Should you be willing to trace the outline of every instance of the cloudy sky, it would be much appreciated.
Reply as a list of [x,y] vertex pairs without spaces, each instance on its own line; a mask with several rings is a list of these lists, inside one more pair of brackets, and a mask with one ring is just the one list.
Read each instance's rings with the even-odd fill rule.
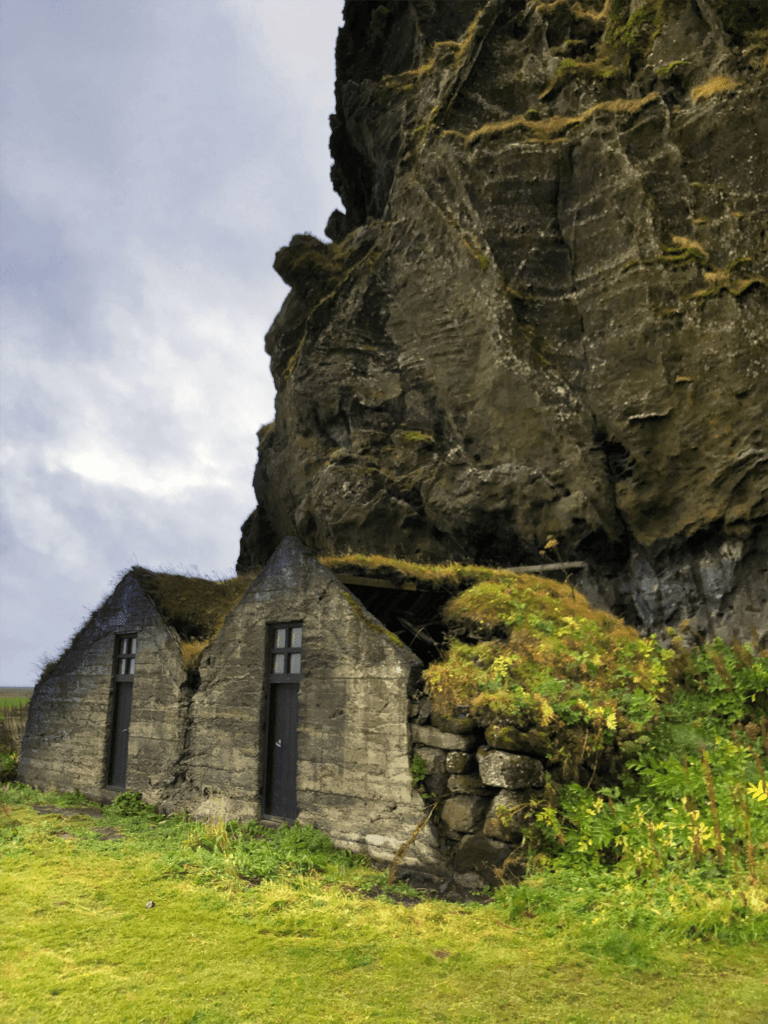
[[341,203],[331,188],[328,115],[333,111],[334,45],[342,17],[342,0],[0,0],[0,109],[1,221],[0,362],[2,505],[1,686],[33,686],[41,660],[56,653],[131,564],[232,575],[243,521],[256,504],[250,484],[256,456],[256,429],[273,418],[274,391],[262,339],[288,290],[271,267],[276,250],[302,231],[322,237],[328,217]]

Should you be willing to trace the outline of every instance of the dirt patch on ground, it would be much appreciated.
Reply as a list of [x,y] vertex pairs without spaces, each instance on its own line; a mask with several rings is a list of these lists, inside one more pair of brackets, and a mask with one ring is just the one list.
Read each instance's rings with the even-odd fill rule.
[[57,814],[63,817],[85,816],[97,818],[103,817],[103,811],[101,808],[85,807],[61,807],[42,805],[33,805],[33,809],[39,814]]
[[100,841],[115,840],[124,840],[125,836],[115,827],[107,827],[105,828],[96,828],[92,831],[99,834]]
[[366,898],[373,899],[383,897],[390,901],[406,906],[414,906],[426,900],[441,900],[454,903],[479,903],[486,904],[490,902],[492,897],[486,893],[480,894],[471,892],[453,883],[444,883],[438,887],[429,887],[408,882],[417,895],[412,895],[390,890],[388,887],[376,886],[369,889],[362,889],[350,886],[343,886],[344,891],[358,894]]
[[[103,812],[100,808],[84,807],[68,807],[64,808],[44,805],[34,805],[33,809],[39,814],[51,814],[58,815],[63,818],[85,817],[92,818],[103,818]],[[91,831],[98,834],[99,841],[113,841],[124,840],[125,836],[114,826],[95,828]],[[74,840],[78,837],[65,831],[54,833],[56,837],[68,840]]]

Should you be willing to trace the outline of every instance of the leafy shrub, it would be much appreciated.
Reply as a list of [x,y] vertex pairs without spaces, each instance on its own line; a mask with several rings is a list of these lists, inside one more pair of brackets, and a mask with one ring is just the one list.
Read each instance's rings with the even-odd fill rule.
[[0,783],[7,783],[15,780],[19,754],[17,751],[9,750],[2,750],[0,753]]
[[104,812],[105,818],[144,818],[155,819],[159,817],[156,805],[147,805],[142,798],[140,792],[126,790],[118,795],[111,804],[106,807]]
[[429,772],[426,763],[420,755],[415,754],[412,759],[410,770],[414,786],[416,786],[425,779]]
[[[745,646],[716,640],[697,651],[685,651],[679,641],[671,679],[646,734],[637,738],[634,754],[618,784],[592,790],[574,783],[546,790],[524,830],[525,844],[530,852],[528,876],[517,890],[503,889],[497,898],[512,914],[579,915],[590,924],[603,936],[628,927],[686,937],[711,937],[739,941],[768,937],[768,791],[761,753],[768,752],[767,719],[763,712],[768,694],[768,659]],[[617,956],[646,955],[616,942]]]

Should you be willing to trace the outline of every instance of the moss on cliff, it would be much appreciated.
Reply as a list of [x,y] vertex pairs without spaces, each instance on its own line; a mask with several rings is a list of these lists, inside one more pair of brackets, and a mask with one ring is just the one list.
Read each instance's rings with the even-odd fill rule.
[[508,570],[479,565],[471,565],[455,562],[449,562],[437,564],[423,563],[382,555],[349,553],[345,555],[320,555],[319,562],[335,573],[349,573],[383,579],[398,583],[413,583],[452,594],[481,581],[501,581],[519,575]]
[[561,137],[572,128],[583,125],[602,112],[617,114],[637,114],[647,106],[660,100],[659,93],[652,92],[638,99],[620,99],[605,101],[592,105],[579,114],[573,116],[557,115],[546,118],[540,117],[533,119],[527,115],[521,115],[502,121],[486,123],[466,135],[456,131],[447,130],[442,133],[446,137],[454,136],[461,139],[466,147],[470,147],[481,141],[486,141],[516,129],[533,140],[548,142]]
[[[759,452],[764,448],[764,413],[757,400],[765,373],[765,179],[764,175],[766,4],[732,19],[729,6],[660,0],[507,4],[478,2],[457,5],[404,3],[364,17],[364,5],[347,4],[339,49],[337,109],[333,122],[334,181],[348,208],[329,225],[329,236],[350,247],[362,232],[383,256],[373,275],[352,257],[313,306],[299,284],[269,338],[281,412],[261,451],[260,520],[249,521],[242,564],[268,556],[272,540],[294,530],[313,551],[412,552],[415,560],[518,563],[556,532],[570,557],[586,559],[604,601],[646,633],[694,614],[702,632],[766,630],[765,602],[733,604],[710,573],[710,564],[742,596],[757,585],[752,567],[763,557],[766,507]],[[395,434],[406,423],[436,439],[433,445],[406,442]],[[328,465],[339,445],[356,455],[358,464]],[[296,443],[299,436],[313,439],[312,458]]]
[[695,104],[700,100],[710,98],[713,96],[724,93],[730,93],[736,90],[738,86],[737,82],[729,75],[719,75],[713,76],[700,85],[691,90],[691,98]]
[[664,247],[664,253],[659,259],[660,263],[674,264],[680,264],[693,261],[701,265],[707,265],[709,258],[709,253],[699,243],[684,236],[673,236],[671,245]]

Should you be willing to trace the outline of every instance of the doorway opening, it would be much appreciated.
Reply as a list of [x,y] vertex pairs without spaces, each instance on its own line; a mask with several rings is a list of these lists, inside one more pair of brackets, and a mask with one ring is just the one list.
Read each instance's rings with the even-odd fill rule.
[[302,651],[302,623],[281,623],[271,627],[268,669],[268,693],[264,798],[264,814],[293,821],[298,813],[296,787],[298,752],[298,714]]
[[132,705],[132,696],[137,648],[137,636],[117,636],[113,680],[114,700],[107,783],[107,787],[124,790],[126,785],[129,734]]

